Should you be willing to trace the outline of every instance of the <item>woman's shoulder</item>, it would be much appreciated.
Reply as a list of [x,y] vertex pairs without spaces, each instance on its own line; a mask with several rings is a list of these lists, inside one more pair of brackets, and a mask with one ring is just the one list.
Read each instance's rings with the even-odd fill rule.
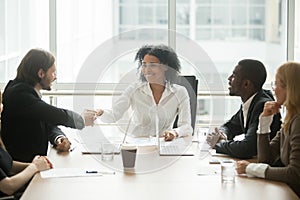
[[138,89],[139,88],[145,87],[147,84],[147,82],[137,81],[133,82],[128,84],[127,89],[134,90]]
[[176,93],[187,93],[187,91],[186,87],[183,86],[175,83],[174,83],[170,85],[170,88]]
[[298,114],[296,114],[296,115],[292,117],[291,122],[294,122],[299,123],[300,121],[300,113]]
[[136,92],[138,90],[145,88],[147,83],[139,81],[134,81],[136,82],[131,83],[130,82],[127,86],[123,91],[124,91],[123,94],[127,94],[125,93],[130,94]]
[[[300,114],[298,114],[294,116],[291,120],[290,126],[291,130],[297,130],[296,132],[300,131]],[[295,131],[291,131],[293,132]]]
[[296,114],[296,115],[292,117],[291,122],[292,123],[297,123],[298,124],[299,123],[300,125],[300,113],[298,114]]

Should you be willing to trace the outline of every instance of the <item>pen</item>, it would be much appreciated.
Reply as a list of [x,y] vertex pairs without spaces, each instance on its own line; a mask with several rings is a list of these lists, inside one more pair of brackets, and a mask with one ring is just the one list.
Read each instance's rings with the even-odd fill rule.
[[101,152],[82,152],[82,154],[101,154]]
[[114,171],[110,172],[102,171],[86,171],[86,173],[91,174],[99,173],[100,174],[108,174],[113,175],[116,173]]
[[69,149],[70,152],[75,151],[73,150],[77,147],[75,145],[74,147]]

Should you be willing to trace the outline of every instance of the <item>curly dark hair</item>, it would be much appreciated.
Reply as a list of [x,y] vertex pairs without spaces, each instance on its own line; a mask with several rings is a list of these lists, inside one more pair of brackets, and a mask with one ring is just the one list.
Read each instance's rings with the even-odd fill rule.
[[[162,45],[146,45],[141,47],[138,51],[135,57],[135,61],[138,61],[138,72],[141,67],[145,55],[149,55],[157,57],[159,59],[160,63],[165,65],[173,69],[168,69],[165,74],[165,77],[168,82],[173,83],[175,82],[180,72],[181,67],[180,62],[176,53],[173,49],[165,45],[160,44]],[[146,79],[142,73],[140,72],[140,78],[142,81],[146,81]]]

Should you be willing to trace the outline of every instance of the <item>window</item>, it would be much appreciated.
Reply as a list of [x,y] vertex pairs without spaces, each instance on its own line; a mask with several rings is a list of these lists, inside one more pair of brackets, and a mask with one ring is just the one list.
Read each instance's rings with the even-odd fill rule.
[[[128,77],[136,75],[136,64],[133,60],[136,50],[144,44],[170,43],[168,32],[169,22],[168,15],[169,5],[167,0],[113,0],[109,1],[89,0],[70,0],[56,1],[56,7],[49,6],[49,0],[1,0],[0,5],[0,85],[2,89],[8,80],[15,77],[17,67],[21,59],[30,48],[39,47],[49,50],[51,44],[55,43],[55,50],[57,61],[58,77],[55,90],[74,90],[74,86],[79,82],[83,84],[83,88],[98,88],[97,84],[101,84],[101,90],[110,91],[114,90],[117,83],[128,83],[133,80]],[[287,16],[287,0],[272,1],[256,0],[176,0],[176,33],[176,50],[179,54],[183,68],[182,74],[195,74],[199,80],[199,92],[204,95],[199,97],[199,122],[204,119],[208,119],[212,114],[220,111],[216,105],[222,105],[225,115],[219,115],[220,121],[226,119],[235,112],[240,103],[240,99],[233,97],[224,97],[227,92],[228,76],[238,61],[244,58],[255,58],[261,60],[266,66],[268,73],[268,79],[265,86],[270,89],[269,82],[273,79],[276,68],[286,60]],[[299,40],[300,36],[299,25],[300,2],[295,0],[295,39],[294,56],[296,60],[300,60]],[[73,105],[73,98],[59,96],[56,104],[70,109]],[[109,106],[111,102],[111,97],[109,91],[106,95],[101,95],[89,105],[104,103]],[[92,64],[94,68],[84,76],[84,66],[90,65],[90,58],[101,49],[97,62]],[[50,40],[53,32],[50,28],[49,19],[56,19],[54,26],[56,37]],[[198,59],[194,62],[193,58],[204,56],[205,60]],[[191,51],[193,45],[197,46],[197,51]],[[100,67],[104,71],[100,74],[96,74]],[[219,93],[213,97],[212,93]],[[82,97],[83,101],[88,97]]]
[[299,17],[300,19],[300,0],[296,0],[295,3],[295,16],[296,14],[295,19],[295,37],[294,41],[295,39],[294,56],[294,60],[298,62],[300,61],[300,25],[299,27],[300,22]]
[[[177,31],[193,40],[204,52],[203,54],[198,49],[199,55],[208,54],[203,59],[212,60],[213,64],[208,66],[215,69],[210,71],[201,67],[204,63],[192,63],[194,66],[187,64],[184,68],[194,68],[195,71],[189,73],[199,74],[200,82],[199,86],[200,90],[207,92],[208,96],[200,97],[201,103],[201,113],[207,113],[208,115],[199,115],[198,122],[202,121],[203,117],[215,116],[215,121],[223,121],[236,112],[240,105],[240,99],[236,97],[214,97],[208,94],[215,92],[210,90],[222,90],[227,94],[228,77],[239,60],[246,58],[254,58],[263,62],[267,68],[268,74],[268,79],[265,85],[267,89],[270,89],[269,85],[270,81],[274,76],[275,70],[279,65],[285,61],[287,53],[285,50],[286,46],[285,39],[287,36],[283,28],[287,26],[285,21],[279,19],[287,17],[286,6],[287,2],[283,0],[279,1],[251,0],[240,1],[236,0],[204,0],[188,1],[177,3],[178,12],[181,12],[181,7],[190,7],[188,16],[190,16],[189,21],[194,23],[188,23],[182,24],[181,20],[177,20]],[[175,47],[180,48],[179,40],[178,39]],[[216,84],[215,87],[207,87],[211,84]],[[217,85],[220,81],[223,85]],[[224,112],[217,113],[222,110]]]
[[106,1],[88,0],[84,1],[78,0],[65,0],[61,1],[57,1],[57,79],[57,83],[75,83],[78,75],[80,72],[81,67],[86,59],[92,51],[102,43],[111,38],[114,34],[114,23],[115,17],[113,14],[113,8],[115,1]]
[[30,48],[41,47],[39,48],[49,49],[48,41],[49,35],[49,11],[48,0],[33,0],[29,1],[15,0],[2,0],[0,3],[0,74],[1,72],[0,83],[6,83],[10,79],[14,78],[16,74],[16,69],[21,59]]

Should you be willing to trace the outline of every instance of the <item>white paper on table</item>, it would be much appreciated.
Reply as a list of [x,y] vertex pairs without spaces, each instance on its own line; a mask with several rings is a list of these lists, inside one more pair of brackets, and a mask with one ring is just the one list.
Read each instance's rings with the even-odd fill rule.
[[216,165],[212,164],[213,165],[205,166],[199,166],[197,170],[197,175],[217,175],[221,173],[220,165]]
[[155,137],[135,137],[137,138],[131,137],[127,137],[125,143],[131,144],[137,146],[157,146],[157,138]]
[[87,170],[80,168],[54,168],[44,171],[40,172],[41,177],[44,178],[53,178],[70,177],[75,177],[92,176],[101,176],[104,174],[100,173],[87,173],[88,170]]

